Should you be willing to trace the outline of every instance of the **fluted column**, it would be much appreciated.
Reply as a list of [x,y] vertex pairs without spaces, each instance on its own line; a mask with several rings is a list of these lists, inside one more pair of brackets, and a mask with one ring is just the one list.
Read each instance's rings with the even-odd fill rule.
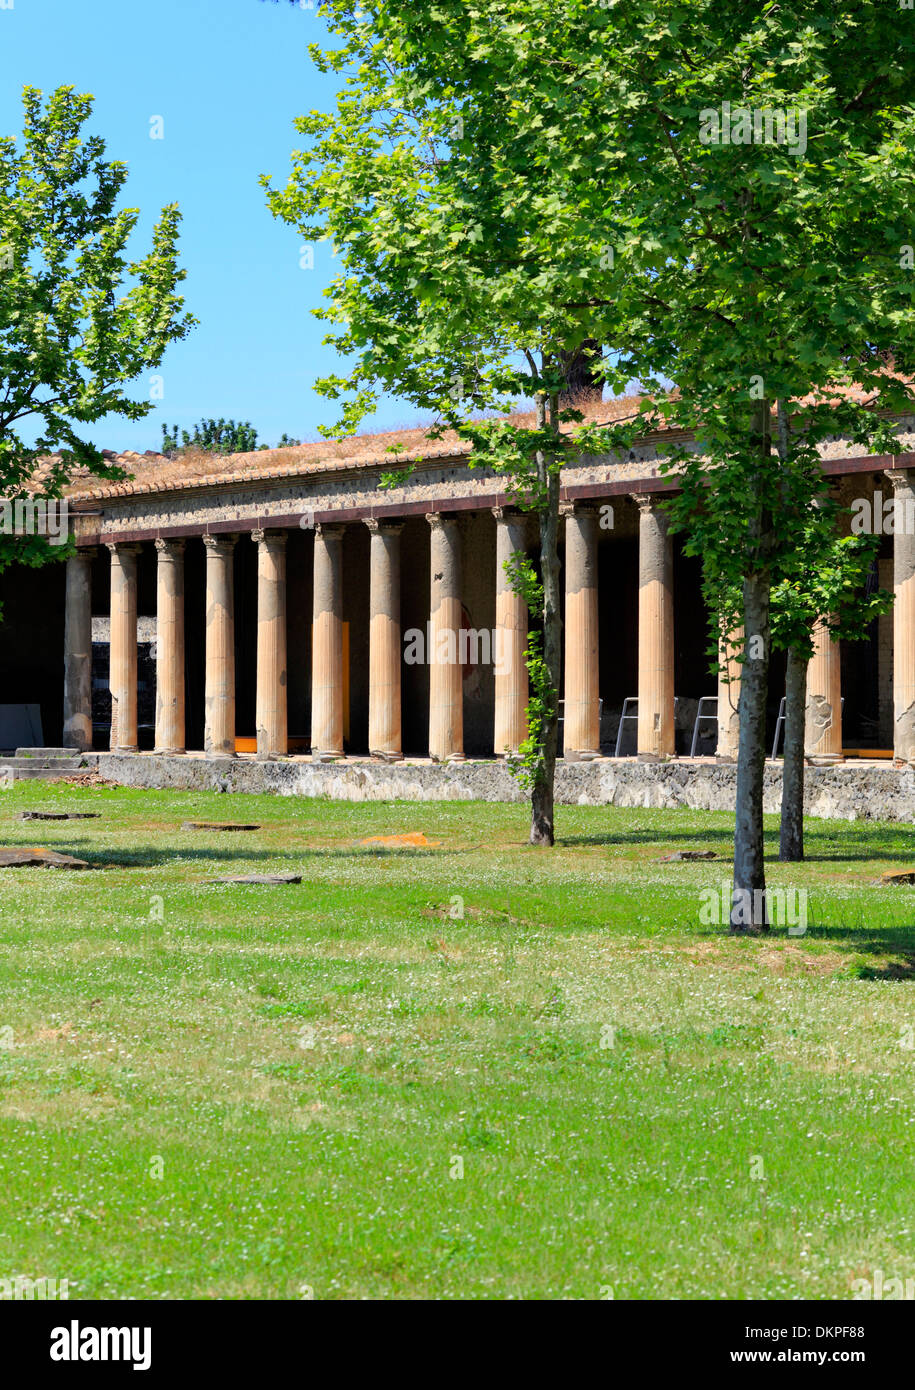
[[817,623],[813,633],[814,649],[807,670],[807,701],[805,717],[805,755],[842,757],[841,670],[839,643],[832,640],[827,624],[822,620]]
[[111,698],[111,723],[110,746],[112,751],[137,752],[137,560],[140,550],[139,544],[115,544],[108,545],[111,555],[110,664],[109,683]]
[[371,533],[370,552],[369,749],[371,756],[394,762],[402,758],[401,681],[401,631],[400,608],[401,538],[402,524],[370,520],[366,523]]
[[428,657],[430,676],[429,735],[429,755],[435,761],[459,761],[463,759],[463,676],[460,647],[460,634],[462,626],[462,577],[460,536],[457,520],[437,513],[426,515],[431,529],[431,566],[429,645]]
[[739,627],[729,638],[721,641],[719,649],[719,666],[717,692],[718,735],[716,751],[718,758],[736,762],[739,749],[739,715],[738,711],[741,681],[742,664],[737,658],[743,651],[743,628]]
[[673,548],[666,517],[650,494],[633,495],[639,509],[639,640],[638,663],[638,755],[646,759],[670,757],[675,755],[674,687],[673,572]]
[[595,509],[564,504],[561,509],[565,517],[565,671],[563,712],[564,720],[563,737],[564,757],[571,761],[595,759],[600,753],[599,700],[599,634],[597,557],[598,515]]
[[893,609],[893,653],[892,657],[894,724],[894,758],[909,763],[915,763],[915,534],[905,521],[915,514],[915,470],[887,470],[887,476],[893,484],[896,504],[893,543],[893,585],[895,599]]
[[161,753],[183,753],[185,749],[185,626],[184,541],[159,539],[154,543],[157,554],[157,590],[155,750]]
[[342,526],[319,523],[315,529],[314,554],[312,699],[311,753],[316,759],[343,756],[343,645]]
[[91,580],[92,564],[98,552],[95,548],[81,549],[67,561],[66,576],[63,744],[84,751],[92,748],[92,607]]
[[525,660],[528,629],[528,609],[524,598],[513,590],[505,570],[506,563],[516,554],[524,555],[525,517],[498,506],[492,510],[496,521],[496,627],[494,659],[495,702],[494,717],[494,751],[497,756],[517,752],[527,733],[528,674]]
[[234,631],[234,551],[237,535],[204,536],[206,552],[205,720],[205,752],[211,755],[233,755],[235,751],[235,654]]
[[256,530],[251,534],[258,547],[257,675],[256,713],[257,756],[261,759],[286,755],[288,747],[287,724],[286,585],[286,537],[284,532]]

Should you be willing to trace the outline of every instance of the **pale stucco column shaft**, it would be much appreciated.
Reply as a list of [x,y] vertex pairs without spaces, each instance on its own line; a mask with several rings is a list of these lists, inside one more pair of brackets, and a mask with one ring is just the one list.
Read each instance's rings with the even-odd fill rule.
[[827,623],[821,619],[816,625],[813,635],[814,647],[807,671],[807,700],[805,716],[805,755],[842,757],[841,668],[839,643],[832,640]]
[[528,610],[524,598],[513,590],[505,570],[506,563],[515,555],[525,555],[525,517],[499,507],[492,509],[496,522],[496,624],[494,662],[495,703],[494,714],[494,751],[497,756],[517,752],[527,733],[528,674],[525,660],[528,629]]
[[97,549],[81,549],[67,561],[66,575],[63,744],[84,751],[92,748],[92,611],[91,572]]
[[205,752],[211,755],[235,755],[235,673],[234,612],[234,551],[237,535],[204,536],[206,554],[205,715]]
[[743,630],[742,626],[720,642],[717,693],[718,734],[716,751],[719,758],[736,761],[739,749],[739,705],[742,665],[737,658],[743,652]]
[[287,726],[286,577],[286,537],[284,532],[256,530],[252,536],[258,547],[258,576],[256,720],[257,756],[262,759],[286,755],[288,747]]
[[598,513],[592,508],[563,504],[561,509],[565,517],[565,657],[563,749],[566,760],[589,760],[600,755],[599,702],[599,634],[597,552],[598,530]]
[[429,649],[427,655],[430,676],[429,715],[429,755],[436,761],[459,761],[463,759],[463,678],[461,644],[462,614],[462,577],[460,536],[457,520],[437,513],[426,515],[431,529],[431,566]]
[[373,519],[366,522],[371,534],[370,554],[369,741],[369,751],[372,756],[394,761],[402,758],[400,576],[401,572],[401,539],[402,523],[382,523]]
[[156,698],[155,729],[155,750],[161,753],[183,753],[185,749],[185,626],[184,541],[159,539],[154,543],[157,555]]
[[312,698],[311,753],[316,759],[343,755],[343,592],[342,567],[343,526],[319,523],[315,529],[314,554]]
[[638,663],[638,756],[649,759],[675,756],[674,685],[673,548],[666,517],[651,494],[633,495],[639,509],[639,640]]
[[915,470],[887,470],[887,476],[893,484],[895,497],[893,548],[893,584],[895,599],[893,609],[893,654],[894,758],[915,764],[915,535],[909,523],[915,512]]
[[111,558],[110,665],[109,683],[111,698],[111,727],[110,746],[112,751],[137,752],[137,558],[141,549],[138,544],[116,544],[109,544]]

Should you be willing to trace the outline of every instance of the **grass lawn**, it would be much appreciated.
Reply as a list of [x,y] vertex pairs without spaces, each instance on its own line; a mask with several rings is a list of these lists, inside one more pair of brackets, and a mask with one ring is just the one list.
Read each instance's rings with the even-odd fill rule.
[[[700,891],[727,879],[732,818],[720,813],[560,807],[555,851],[528,848],[524,806],[331,802],[31,783],[0,792],[0,845],[42,845],[90,860],[93,871],[0,869],[0,1274],[69,1279],[71,1298],[487,1298],[849,1298],[853,1278],[915,1276],[915,889],[874,886],[881,871],[915,865],[915,827],[810,821],[806,864],[771,868],[771,882],[808,890],[808,934],[736,939],[700,921]],[[300,886],[215,885],[220,874],[301,871]],[[437,848],[364,847],[365,837],[421,830]],[[22,823],[21,809],[101,811],[100,820]],[[189,819],[259,822],[255,833],[180,830]],[[717,850],[720,862],[660,863],[662,856],[682,847]]]

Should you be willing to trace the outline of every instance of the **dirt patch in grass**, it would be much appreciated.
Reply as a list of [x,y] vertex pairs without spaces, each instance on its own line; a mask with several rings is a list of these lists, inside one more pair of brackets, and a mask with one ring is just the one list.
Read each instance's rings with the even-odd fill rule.
[[833,974],[844,966],[845,958],[841,953],[833,951],[811,954],[805,952],[794,946],[787,944],[783,946],[764,949],[759,954],[757,959],[761,965],[778,975],[801,973],[809,975],[826,976]]

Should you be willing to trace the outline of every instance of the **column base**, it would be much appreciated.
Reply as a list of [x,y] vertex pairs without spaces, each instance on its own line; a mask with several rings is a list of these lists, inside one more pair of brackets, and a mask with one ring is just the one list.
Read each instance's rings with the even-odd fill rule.
[[160,747],[156,746],[152,751],[159,756],[173,756],[186,755],[187,750],[183,747],[179,748]]
[[338,751],[324,750],[317,750],[313,749],[310,756],[313,762],[325,763],[344,758],[344,753],[342,749]]
[[399,751],[377,750],[370,750],[370,756],[373,760],[377,760],[386,763],[392,763],[402,761],[404,757],[403,753]]
[[63,746],[73,749],[80,752],[92,752],[92,741],[91,734],[88,738],[82,731],[78,732],[64,727]]
[[637,752],[637,762],[646,763],[665,763],[676,759],[677,754],[659,754],[648,752]]
[[109,751],[116,754],[133,753],[138,753],[139,749],[138,745],[130,745],[128,746],[117,746],[110,749]]
[[563,760],[571,763],[580,762],[588,762],[596,760],[602,756],[599,751],[591,750],[569,750],[563,753]]

